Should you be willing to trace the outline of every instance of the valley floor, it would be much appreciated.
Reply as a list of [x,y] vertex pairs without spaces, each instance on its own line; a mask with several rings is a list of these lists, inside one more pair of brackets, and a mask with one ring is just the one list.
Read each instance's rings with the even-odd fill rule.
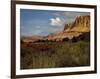
[[34,69],[41,68],[53,68],[68,67],[72,67],[85,66],[89,66],[90,64],[90,45],[88,41],[80,41],[76,42],[72,43],[74,42],[39,42],[37,43],[21,44],[21,69],[32,69],[36,68]]

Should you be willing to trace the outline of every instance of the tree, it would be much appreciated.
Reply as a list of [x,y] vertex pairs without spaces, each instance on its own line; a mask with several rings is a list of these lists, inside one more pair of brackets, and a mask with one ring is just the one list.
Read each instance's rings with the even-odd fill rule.
[[72,42],[77,42],[78,40],[78,38],[77,37],[73,37],[72,40]]
[[64,38],[63,41],[69,41],[69,39],[68,38]]

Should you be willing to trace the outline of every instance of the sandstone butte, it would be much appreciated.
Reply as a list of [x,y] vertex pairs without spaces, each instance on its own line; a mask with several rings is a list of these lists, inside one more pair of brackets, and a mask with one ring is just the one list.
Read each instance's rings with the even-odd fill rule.
[[63,31],[64,32],[55,33],[51,35],[49,35],[47,39],[50,40],[54,40],[59,41],[65,38],[73,39],[71,38],[76,37],[77,37],[82,34],[86,32],[90,32],[90,16],[88,15],[86,16],[80,16],[76,18],[74,22],[67,24],[66,23]]

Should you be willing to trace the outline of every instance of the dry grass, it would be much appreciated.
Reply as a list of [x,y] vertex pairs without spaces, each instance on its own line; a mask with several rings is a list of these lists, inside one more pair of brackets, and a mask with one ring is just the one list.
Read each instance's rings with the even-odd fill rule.
[[49,68],[64,67],[69,67],[84,66],[90,65],[89,54],[90,50],[89,46],[89,42],[85,41],[79,41],[74,43],[70,42],[45,42],[33,43],[21,45],[21,69],[25,69],[40,68]]

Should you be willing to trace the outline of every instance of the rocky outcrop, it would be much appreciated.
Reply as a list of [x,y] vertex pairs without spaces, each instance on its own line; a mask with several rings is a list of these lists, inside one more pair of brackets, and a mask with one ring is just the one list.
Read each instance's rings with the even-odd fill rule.
[[66,32],[71,31],[84,32],[89,32],[90,30],[90,16],[80,16],[76,18],[75,22],[74,22],[70,24],[66,24],[64,30]]
[[63,32],[55,33],[51,35],[48,35],[48,39],[47,37],[48,40],[57,41],[61,41],[65,38],[72,39],[74,37],[79,37],[79,36],[84,34],[85,32],[88,33],[90,32],[90,16],[86,15],[88,16],[80,16],[75,19],[75,22],[69,24],[65,24],[64,31]]
[[48,38],[48,40],[57,41],[61,41],[65,38],[73,39],[71,38],[76,37],[77,37],[83,33],[79,32],[72,32],[68,31],[70,32],[63,32],[57,33],[53,35],[49,35]]

